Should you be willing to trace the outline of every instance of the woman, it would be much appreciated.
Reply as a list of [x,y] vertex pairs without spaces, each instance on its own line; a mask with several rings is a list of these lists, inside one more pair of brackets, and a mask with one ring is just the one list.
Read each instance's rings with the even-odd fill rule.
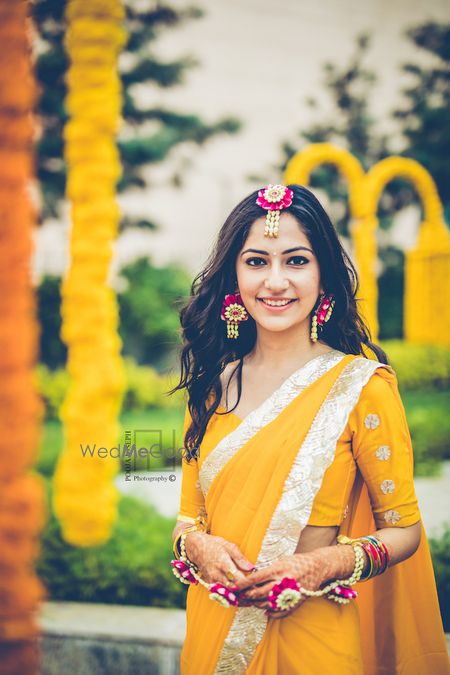
[[[298,185],[269,186],[246,197],[231,213],[219,233],[216,245],[204,271],[194,280],[190,302],[181,312],[184,341],[181,379],[177,389],[187,388],[189,396],[184,428],[183,477],[180,510],[173,535],[177,550],[181,538],[186,556],[204,583],[190,584],[187,597],[187,633],[181,657],[181,674],[244,673],[248,675],[395,674],[409,675],[449,673],[449,666],[430,557],[414,490],[411,442],[395,376],[383,351],[371,342],[356,305],[357,276],[323,207],[309,190]],[[379,575],[357,585],[358,598],[344,604],[332,601],[334,590],[325,596],[322,590],[334,580],[352,581],[373,574]],[[205,585],[216,582],[229,588],[239,604],[227,607],[212,601]],[[276,602],[286,578],[294,590],[294,604]],[[206,519],[207,529],[198,527],[200,515]],[[389,569],[374,568],[375,558]]]

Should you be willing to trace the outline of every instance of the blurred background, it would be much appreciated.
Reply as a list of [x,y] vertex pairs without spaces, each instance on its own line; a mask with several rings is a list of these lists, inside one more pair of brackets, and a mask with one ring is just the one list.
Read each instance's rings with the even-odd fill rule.
[[[180,485],[179,455],[173,450],[182,446],[183,395],[166,395],[178,380],[180,347],[179,311],[189,296],[192,279],[202,268],[221,225],[234,205],[249,192],[268,183],[282,182],[288,160],[311,144],[328,142],[352,152],[366,170],[392,154],[413,159],[426,169],[436,184],[446,223],[450,216],[450,6],[447,0],[323,0],[318,4],[295,0],[226,0],[153,2],[149,0],[93,1],[91,15],[81,1],[35,0],[28,4],[26,26],[36,87],[34,144],[35,164],[32,197],[36,210],[30,266],[39,330],[33,376],[42,409],[33,470],[43,483],[49,508],[34,569],[49,593],[41,614],[47,672],[60,672],[56,646],[64,654],[64,636],[71,635],[71,655],[84,651],[74,639],[90,621],[83,604],[170,609],[174,614],[121,614],[123,641],[132,644],[144,620],[141,644],[162,625],[173,626],[154,640],[176,655],[182,635],[185,589],[170,572],[171,534],[178,508]],[[450,633],[450,336],[445,323],[426,344],[404,339],[405,256],[416,245],[424,210],[413,183],[397,177],[383,191],[378,206],[376,282],[378,287],[379,340],[397,373],[413,441],[417,492],[431,546],[445,628]],[[115,46],[117,80],[98,103],[111,123],[99,122],[100,135],[107,126],[118,156],[102,147],[90,174],[75,173],[89,154],[89,142],[81,152],[74,147],[86,130],[68,124],[89,109],[89,97],[76,99],[81,70],[69,70],[88,35],[93,43],[112,33],[86,29],[85,20],[101,22],[109,12],[114,25],[126,29]],[[105,445],[129,443],[163,448],[160,457],[110,460],[99,486],[84,464],[77,464],[69,455],[89,430],[109,428]],[[329,212],[349,253],[353,255],[347,181],[328,163],[312,171],[310,185]],[[91,252],[109,251],[102,274],[90,276],[82,262],[89,257],[87,242],[107,211],[80,212],[105,179],[111,181],[120,209],[104,239],[92,239]],[[102,672],[99,663],[108,663],[109,672],[169,672],[156,657],[149,670],[104,648],[94,671],[92,652],[85,648],[86,672]],[[111,290],[111,320],[101,339],[76,326],[76,314],[96,300],[83,321],[95,328],[103,301],[92,280]],[[108,612],[92,618],[92,627],[106,622],[116,646],[121,640]],[[88,529],[105,502],[109,510],[101,526]],[[447,301],[436,282],[436,314]],[[101,499],[108,482],[114,484],[119,496]],[[91,70],[85,73],[90,87],[101,86]],[[123,171],[105,178],[116,159]],[[66,499],[71,484],[77,496],[73,505]],[[96,505],[84,512],[83,497]],[[102,640],[93,627],[90,641]],[[96,409],[99,398],[112,404]],[[77,248],[76,222],[82,235]],[[98,189],[101,200],[112,194]]]

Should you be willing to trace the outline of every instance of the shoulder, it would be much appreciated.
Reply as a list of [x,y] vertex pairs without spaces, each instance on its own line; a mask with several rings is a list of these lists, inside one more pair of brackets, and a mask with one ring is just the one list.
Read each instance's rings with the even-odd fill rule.
[[381,397],[391,390],[398,388],[396,373],[390,365],[379,362],[375,360],[366,358],[362,356],[351,355],[347,355],[348,362],[345,370],[349,376],[352,383],[361,388],[360,396],[363,397],[377,398]]
[[375,401],[381,401],[392,392],[392,390],[397,388],[397,380],[395,372],[390,368],[382,364],[375,369],[362,389],[361,397]]
[[357,402],[350,415],[349,419],[350,427],[353,428],[359,427],[363,424],[367,427],[367,416],[381,417],[387,420],[402,417],[404,417],[404,410],[402,400],[398,388],[397,378],[394,370],[390,367],[380,363],[380,366],[375,368],[362,388]]

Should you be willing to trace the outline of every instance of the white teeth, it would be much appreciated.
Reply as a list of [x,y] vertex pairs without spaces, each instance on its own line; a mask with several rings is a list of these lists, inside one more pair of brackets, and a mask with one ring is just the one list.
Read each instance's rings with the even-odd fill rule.
[[290,300],[281,300],[277,301],[262,299],[262,302],[268,305],[273,306],[283,306],[289,304]]

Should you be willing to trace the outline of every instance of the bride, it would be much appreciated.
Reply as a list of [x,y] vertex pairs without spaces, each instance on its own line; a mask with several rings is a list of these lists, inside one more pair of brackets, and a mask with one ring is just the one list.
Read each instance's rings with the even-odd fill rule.
[[248,196],[234,208],[222,227],[206,267],[193,281],[191,298],[181,312],[184,345],[181,356],[181,379],[175,390],[185,388],[188,393],[184,430],[183,476],[179,514],[173,534],[175,555],[192,574],[187,596],[187,632],[181,656],[181,674],[244,673],[251,675],[341,675],[365,674],[438,675],[450,672],[429,551],[414,489],[411,441],[395,374],[381,348],[372,343],[356,304],[357,276],[323,207],[310,191],[298,185],[270,185]]

